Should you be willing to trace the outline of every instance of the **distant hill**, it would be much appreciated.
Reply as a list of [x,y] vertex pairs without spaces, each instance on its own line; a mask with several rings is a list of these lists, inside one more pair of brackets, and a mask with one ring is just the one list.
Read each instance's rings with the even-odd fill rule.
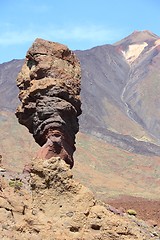
[[[160,84],[160,71],[159,67],[160,59],[160,37],[148,31],[135,31],[130,35],[113,45],[106,45],[95,47],[91,49],[83,51],[75,51],[81,63],[82,73],[82,88],[81,92],[82,108],[82,114],[80,118],[80,128],[81,132],[85,132],[98,137],[104,140],[131,152],[135,152],[148,155],[160,155],[160,124],[160,110],[159,106]],[[7,63],[0,64],[0,110],[5,110],[14,112],[18,103],[18,90],[16,86],[16,77],[23,63],[23,60],[13,60]]]

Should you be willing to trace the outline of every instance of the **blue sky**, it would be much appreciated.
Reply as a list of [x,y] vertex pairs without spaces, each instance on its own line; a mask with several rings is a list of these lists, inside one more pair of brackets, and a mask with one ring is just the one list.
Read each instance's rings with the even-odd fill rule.
[[71,0],[6,0],[0,3],[1,10],[0,19],[0,27],[1,31],[0,38],[0,63],[1,63],[15,59],[21,59],[25,57],[26,52],[33,42],[37,37],[52,41],[59,42],[67,45],[70,49],[74,50],[79,49],[84,50],[98,45],[111,44],[125,37],[130,34],[135,30],[149,30],[160,36],[160,0],[108,0],[81,0],[79,1]]

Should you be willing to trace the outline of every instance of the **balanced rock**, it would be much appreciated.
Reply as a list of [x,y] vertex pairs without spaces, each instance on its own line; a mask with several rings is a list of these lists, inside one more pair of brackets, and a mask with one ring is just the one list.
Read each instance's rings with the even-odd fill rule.
[[61,44],[40,39],[36,39],[32,46],[27,52],[25,62],[17,78],[17,85],[20,90],[19,96],[21,103],[17,110],[16,115],[20,123],[28,128],[30,133],[32,133],[35,140],[42,147],[37,156],[40,158],[60,157],[73,168],[73,154],[75,150],[75,134],[79,131],[78,117],[81,113],[80,90],[80,83],[81,75],[80,64],[74,53],[65,46]]

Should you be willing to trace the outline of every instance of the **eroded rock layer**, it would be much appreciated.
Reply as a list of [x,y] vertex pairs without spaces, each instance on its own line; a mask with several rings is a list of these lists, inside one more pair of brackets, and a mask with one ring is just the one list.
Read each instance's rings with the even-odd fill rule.
[[38,152],[38,157],[47,158],[54,156],[59,156],[67,162],[72,168],[73,164],[73,153],[75,150],[75,134],[79,131],[79,126],[77,117],[81,114],[80,89],[80,82],[81,74],[79,62],[74,53],[65,46],[61,44],[48,41],[41,39],[36,39],[32,46],[27,52],[25,62],[17,79],[17,85],[20,90],[19,97],[22,103],[18,108],[16,114],[20,123],[24,125],[28,128],[30,133],[32,133],[35,140],[43,148]]

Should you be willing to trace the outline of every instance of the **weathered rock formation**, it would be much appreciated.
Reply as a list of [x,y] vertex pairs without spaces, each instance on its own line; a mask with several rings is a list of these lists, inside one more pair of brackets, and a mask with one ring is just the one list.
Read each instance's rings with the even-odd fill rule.
[[17,80],[17,84],[20,90],[19,97],[22,103],[18,108],[16,114],[20,123],[24,125],[28,128],[30,133],[32,133],[35,140],[42,148],[38,154],[38,157],[45,158],[49,158],[53,156],[59,156],[63,159],[73,168],[73,153],[75,150],[75,134],[79,131],[79,126],[77,117],[81,114],[80,89],[80,82],[81,74],[79,62],[74,53],[65,46],[61,44],[48,41],[41,39],[36,39],[32,46],[27,52],[25,62],[20,73],[19,74]]
[[[91,191],[73,179],[73,176],[71,171],[66,163],[58,157],[57,158],[53,158],[42,161],[40,159],[36,159],[32,162],[30,185],[30,192],[25,183],[26,175],[21,176],[10,179],[5,177],[0,176],[0,184],[1,188],[0,193],[0,235],[2,240],[16,239],[19,240],[23,239],[28,240],[32,239],[35,240],[52,240],[50,239],[59,240],[101,240],[99,239],[108,240],[158,240],[160,237],[160,232],[158,227],[151,227],[143,221],[138,219],[134,216],[129,216],[125,213],[121,214],[112,207],[96,200]],[[7,172],[3,174],[7,177]]]

